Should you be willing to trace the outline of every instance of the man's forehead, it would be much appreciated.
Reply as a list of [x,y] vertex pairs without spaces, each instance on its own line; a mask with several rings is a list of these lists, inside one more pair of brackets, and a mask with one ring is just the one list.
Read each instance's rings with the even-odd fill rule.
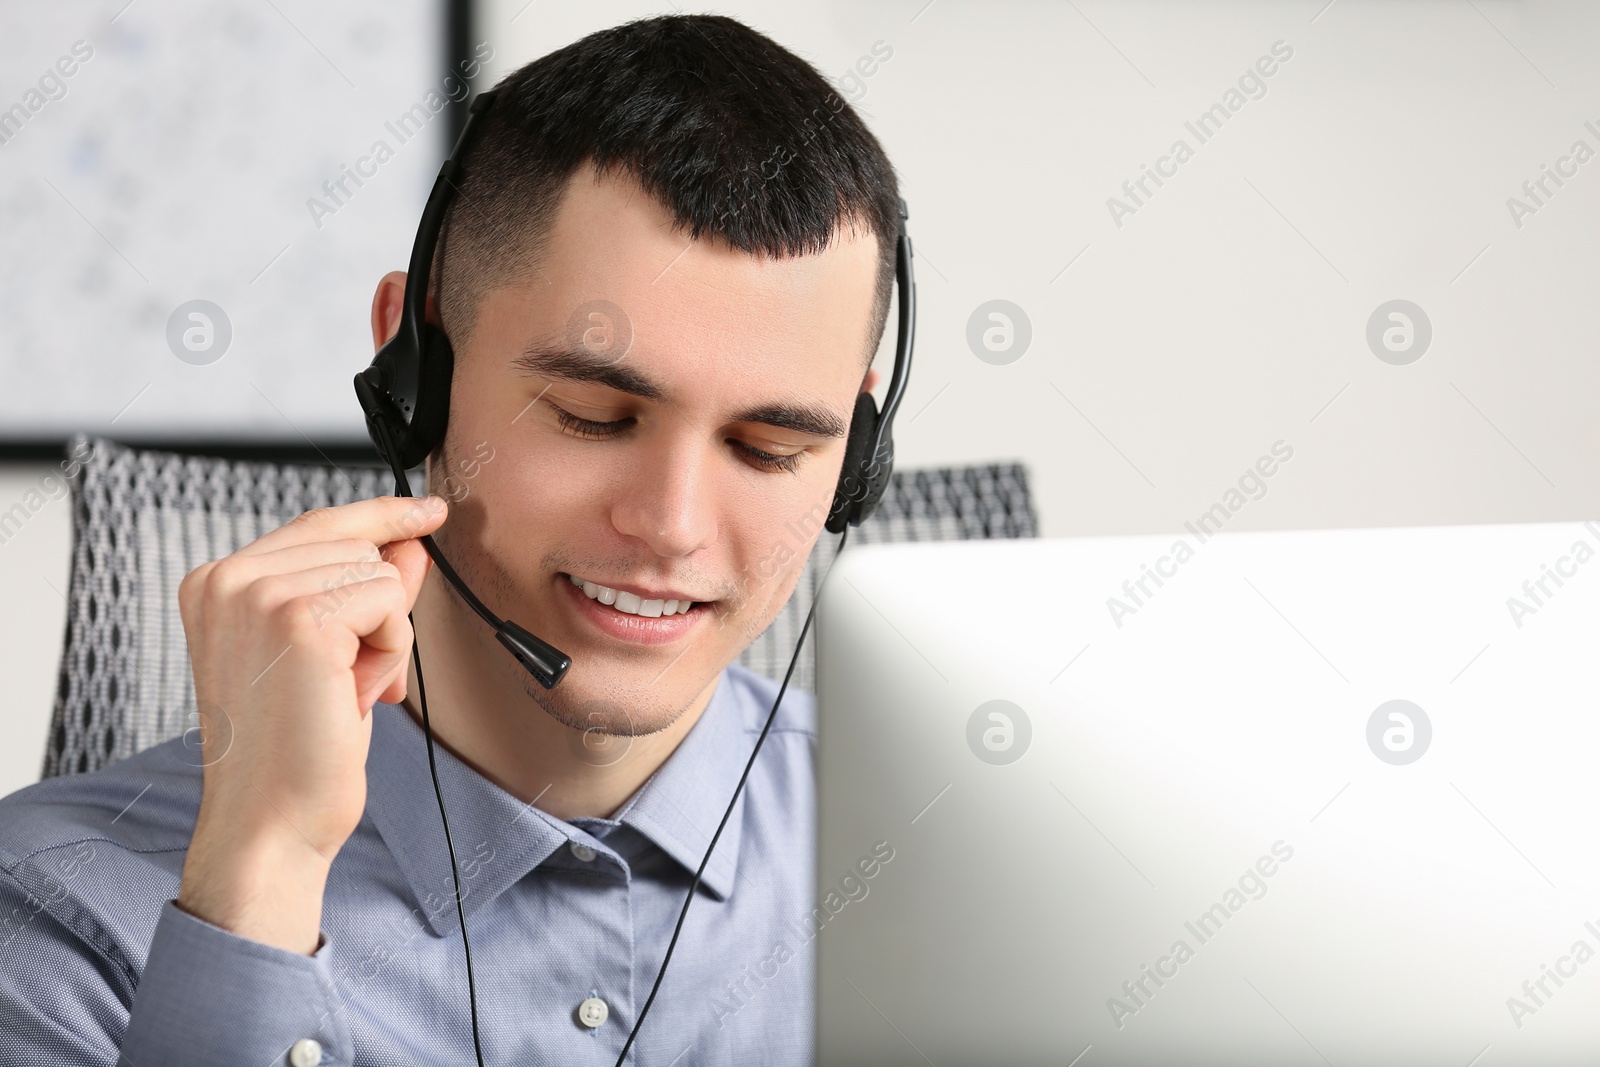
[[[568,180],[544,250],[550,267],[580,275],[592,274],[615,285],[655,288],[675,282],[713,299],[720,293],[737,298],[754,294],[794,298],[859,296],[868,307],[877,278],[878,254],[876,234],[858,221],[842,221],[823,250],[803,255],[771,255],[737,249],[723,236],[705,231],[693,238],[670,210],[626,171],[598,172],[586,161]],[[751,206],[734,203],[722,222],[729,225]]]
[[849,405],[868,364],[877,273],[876,242],[871,232],[847,228],[848,236],[818,254],[774,258],[743,252],[716,238],[690,239],[669,211],[628,175],[597,173],[587,164],[574,174],[541,251],[539,270],[508,287],[490,290],[479,307],[479,325],[488,325],[496,360],[508,360],[516,373],[556,380],[599,384],[651,402],[710,412],[720,420],[761,422],[820,437],[842,436],[848,431]]

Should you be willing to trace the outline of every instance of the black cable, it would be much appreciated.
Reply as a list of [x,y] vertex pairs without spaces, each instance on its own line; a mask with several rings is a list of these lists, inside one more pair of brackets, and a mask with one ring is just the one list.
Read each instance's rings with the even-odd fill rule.
[[462,932],[466,962],[473,1041],[478,1067],[484,1067],[475,996],[475,987],[470,947],[463,907],[456,856],[437,771],[433,739],[425,695],[425,687],[420,659],[419,644],[416,638],[414,618],[408,611],[413,630],[412,656],[417,676],[419,702],[427,746],[429,767],[444,829],[445,837],[450,858],[456,908]]
[[[473,1043],[478,1067],[484,1067],[475,992],[475,982],[460,886],[458,865],[448,818],[437,771],[434,743],[426,700],[424,679],[420,658],[420,644],[417,639],[414,615],[408,610],[408,619],[413,630],[412,659],[416,672],[419,703],[426,742],[430,773],[440,813],[450,860],[456,909],[462,932],[467,971]],[[409,498],[413,496],[386,425],[380,420],[371,420],[382,441],[382,456],[388,461],[396,480],[396,496]],[[453,586],[486,621],[494,619],[492,614],[464,587]],[[435,564],[455,574],[433,544],[431,536],[424,535],[420,538]]]
[[[694,876],[661,966],[648,998],[617,1061],[617,1067],[621,1066],[656,996],[702,876],[763,743],[767,736],[795,667],[815,610],[826,575],[824,571],[824,577],[809,609],[789,665],[769,715],[721,821]],[[840,535],[834,559],[843,548],[849,529],[848,524]]]

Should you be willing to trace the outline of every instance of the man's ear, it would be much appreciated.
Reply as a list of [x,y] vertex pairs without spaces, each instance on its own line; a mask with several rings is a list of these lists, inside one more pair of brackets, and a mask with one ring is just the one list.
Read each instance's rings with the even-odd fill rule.
[[864,380],[862,388],[862,392],[870,392],[875,389],[881,377],[880,372],[875,369],[869,369]]
[[402,271],[390,271],[379,281],[372,304],[371,321],[375,352],[396,335],[402,315],[406,279],[407,275]]
[[[407,275],[405,271],[390,271],[379,281],[372,304],[371,321],[375,350],[379,349],[397,333],[402,316]],[[425,320],[438,326],[439,320],[434,296],[430,293],[425,304]]]

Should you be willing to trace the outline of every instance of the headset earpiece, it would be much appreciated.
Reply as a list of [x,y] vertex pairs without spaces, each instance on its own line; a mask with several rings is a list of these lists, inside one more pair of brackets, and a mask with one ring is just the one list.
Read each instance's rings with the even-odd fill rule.
[[397,332],[378,352],[369,367],[359,376],[368,388],[357,388],[358,397],[368,419],[368,432],[380,454],[386,456],[383,437],[372,423],[375,418],[385,420],[389,438],[396,443],[399,464],[404,471],[420,465],[443,440],[448,418],[454,358],[452,346],[442,329],[431,323],[420,323],[420,343],[404,321]]
[[423,351],[419,374],[420,392],[417,398],[411,424],[410,448],[416,465],[422,463],[443,441],[448,420],[454,361],[453,349],[444,331],[431,323],[423,323]]
[[869,515],[885,488],[884,484],[874,484],[875,480],[886,483],[889,474],[871,462],[871,450],[878,431],[879,415],[876,403],[870,392],[862,391],[857,396],[839,479],[825,526],[829,532],[840,533],[849,525],[857,525]]

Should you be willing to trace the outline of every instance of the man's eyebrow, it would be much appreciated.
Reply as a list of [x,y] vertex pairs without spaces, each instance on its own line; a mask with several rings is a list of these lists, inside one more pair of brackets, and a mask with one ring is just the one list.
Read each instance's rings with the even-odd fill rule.
[[840,438],[847,436],[847,428],[841,419],[831,410],[823,407],[797,403],[769,403],[736,412],[732,421],[739,422],[760,423],[817,437]]
[[[575,382],[598,384],[645,400],[660,401],[666,400],[666,390],[627,364],[582,349],[535,344],[529,346],[511,362],[514,367],[523,373]],[[847,435],[848,427],[836,413],[823,406],[797,402],[769,402],[737,411],[730,421],[763,424],[823,438],[841,438]]]
[[633,368],[614,359],[592,353],[584,349],[541,345],[534,342],[512,361],[513,367],[524,373],[569,381],[595,383],[632,395],[654,401],[665,400],[665,391]]

